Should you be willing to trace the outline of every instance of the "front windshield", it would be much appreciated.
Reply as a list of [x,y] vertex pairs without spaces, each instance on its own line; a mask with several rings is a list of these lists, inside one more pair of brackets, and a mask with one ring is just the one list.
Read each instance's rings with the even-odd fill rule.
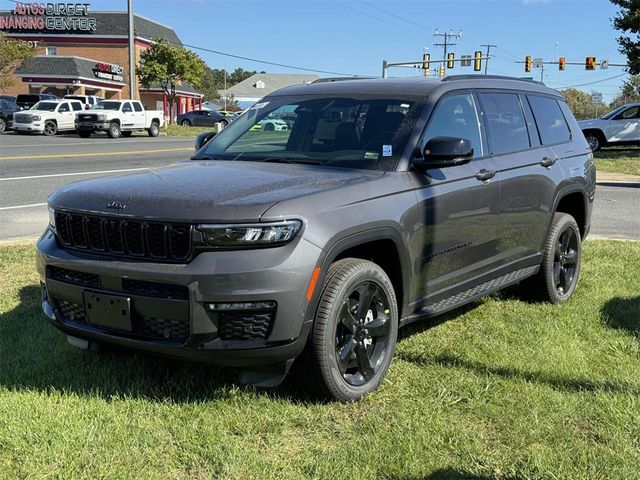
[[622,106],[617,108],[612,111],[601,117],[601,119],[608,120],[614,117],[626,108],[628,108],[626,106]]
[[90,108],[90,110],[111,110],[118,111],[120,107],[120,102],[112,101],[102,101]]
[[370,95],[343,97],[308,96],[282,96],[268,97],[255,105],[235,120],[200,151],[193,159],[204,159],[301,163],[336,167],[378,170],[389,170],[393,169],[405,145],[422,105],[417,96],[402,98]]
[[41,101],[37,103],[30,109],[34,110],[47,111],[54,112],[58,104],[54,102]]

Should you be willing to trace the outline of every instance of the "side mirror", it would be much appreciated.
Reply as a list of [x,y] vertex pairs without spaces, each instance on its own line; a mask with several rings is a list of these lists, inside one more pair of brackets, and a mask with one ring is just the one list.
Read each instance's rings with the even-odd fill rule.
[[202,147],[208,143],[217,133],[218,132],[204,132],[199,134],[196,138],[195,143],[195,152],[199,151]]
[[422,152],[422,158],[415,158],[412,163],[416,166],[424,168],[435,167],[444,167],[462,164],[471,160],[474,152],[470,141],[466,139],[440,136],[442,137],[435,137],[428,141]]

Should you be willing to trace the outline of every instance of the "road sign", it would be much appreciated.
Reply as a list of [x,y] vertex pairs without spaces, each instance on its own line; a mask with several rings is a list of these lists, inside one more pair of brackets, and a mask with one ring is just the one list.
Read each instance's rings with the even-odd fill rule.
[[472,64],[472,56],[470,55],[461,55],[461,59],[460,63],[461,67],[470,67]]
[[536,68],[543,68],[543,58],[534,58],[533,61],[533,67]]
[[592,104],[602,104],[603,102],[603,94],[599,92],[593,92],[591,95]]
[[609,64],[608,60],[605,59],[600,61],[600,69],[604,69],[602,70],[608,69]]

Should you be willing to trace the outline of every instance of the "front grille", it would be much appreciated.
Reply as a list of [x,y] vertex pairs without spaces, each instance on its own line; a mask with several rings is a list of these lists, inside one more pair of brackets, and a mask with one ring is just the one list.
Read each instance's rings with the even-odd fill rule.
[[65,247],[112,255],[153,260],[184,261],[189,258],[191,251],[191,225],[143,221],[96,215],[56,211],[55,217],[57,236],[60,241]]
[[[124,332],[113,330],[113,333],[117,333],[121,335],[131,335],[137,337],[153,340],[157,340],[183,342],[187,340],[189,336],[189,324],[188,320],[172,320],[134,315],[132,319],[132,332]],[[52,299],[53,305],[57,312],[62,317],[61,321],[71,321],[83,323],[87,323],[84,306],[73,302],[53,297]]]
[[95,121],[97,120],[97,116],[94,114],[80,114],[82,115],[78,115],[78,119],[82,121]]
[[32,115],[28,114],[26,114],[14,113],[14,122],[19,123],[31,123],[32,119]]
[[47,278],[61,282],[90,287],[100,287],[100,279],[98,275],[89,273],[81,272],[53,266],[47,266]]
[[137,295],[160,298],[188,300],[189,296],[188,288],[184,286],[137,280],[129,279],[126,278],[122,280],[122,291],[129,294]]
[[142,317],[138,323],[134,328],[134,332],[142,336],[155,339],[170,340],[186,340],[189,335],[189,325],[187,321],[183,320],[169,320],[158,318]]
[[54,299],[55,306],[60,314],[67,320],[78,322],[86,322],[86,319],[84,305],[79,304],[65,300],[59,299]]
[[221,312],[219,317],[220,325],[220,337],[224,340],[254,340],[267,339],[272,327],[274,315],[274,311],[266,312]]

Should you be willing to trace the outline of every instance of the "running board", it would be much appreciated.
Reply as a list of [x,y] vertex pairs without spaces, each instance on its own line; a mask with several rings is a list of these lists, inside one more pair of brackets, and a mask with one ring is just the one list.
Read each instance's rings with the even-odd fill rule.
[[471,288],[424,307],[413,314],[406,319],[406,324],[421,318],[436,316],[459,307],[476,299],[504,288],[537,273],[540,266],[537,265],[513,271]]

